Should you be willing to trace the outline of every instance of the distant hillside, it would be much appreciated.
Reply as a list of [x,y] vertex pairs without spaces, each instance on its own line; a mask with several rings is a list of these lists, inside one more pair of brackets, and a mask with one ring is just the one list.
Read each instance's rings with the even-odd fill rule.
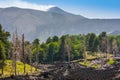
[[114,36],[120,35],[120,31],[116,31],[118,30],[111,32],[110,35],[116,35]]
[[28,9],[23,9],[15,7],[10,7],[8,8],[0,8],[0,22],[6,30],[10,31],[11,33],[17,28],[19,33],[25,33],[26,39],[31,41],[35,38],[39,38],[42,41],[46,40],[49,36],[53,36],[55,35],[60,36],[64,34],[73,34],[88,33],[90,32],[99,33],[103,31],[111,32],[120,29],[120,19],[89,19],[84,17],[80,15],[75,15],[67,12],[57,7],[53,7],[51,8],[47,11],[43,11]]

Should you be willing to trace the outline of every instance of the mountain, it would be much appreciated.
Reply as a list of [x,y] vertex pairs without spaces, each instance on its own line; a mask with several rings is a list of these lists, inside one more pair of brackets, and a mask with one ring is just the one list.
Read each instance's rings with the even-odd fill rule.
[[110,32],[115,31],[120,29],[120,19],[89,19],[80,15],[75,15],[67,12],[57,7],[53,7],[49,9],[46,11],[35,10],[29,9],[25,9],[14,7],[10,7],[6,8],[0,8],[0,24],[2,24],[5,30],[7,30],[11,32],[12,33],[17,28],[19,34],[24,33],[25,33],[26,39],[31,41],[36,38],[38,38],[42,41],[46,40],[49,36],[53,36],[55,35],[60,36],[64,34],[73,34],[88,33],[90,32],[99,33],[103,31]]
[[114,36],[120,35],[120,31],[117,30],[112,32],[111,31],[110,35],[116,35]]
[[56,13],[61,14],[65,14],[67,13],[63,10],[57,7],[53,7],[49,9],[48,8],[48,12]]

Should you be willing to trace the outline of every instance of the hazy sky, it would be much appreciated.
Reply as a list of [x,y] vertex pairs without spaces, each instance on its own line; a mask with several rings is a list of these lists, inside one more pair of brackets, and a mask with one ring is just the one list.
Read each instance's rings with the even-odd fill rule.
[[61,8],[66,11],[76,14],[82,15],[89,18],[120,18],[120,0],[0,0],[0,7],[4,7],[15,6],[25,8],[23,7],[28,8],[29,8],[41,10],[45,10],[44,11],[49,8],[53,6],[57,6]]

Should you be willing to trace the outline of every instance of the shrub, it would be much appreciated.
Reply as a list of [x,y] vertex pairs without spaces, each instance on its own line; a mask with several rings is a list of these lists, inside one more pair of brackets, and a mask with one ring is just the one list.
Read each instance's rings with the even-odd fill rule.
[[117,64],[115,63],[118,61],[114,60],[116,59],[110,58],[107,63],[109,65]]

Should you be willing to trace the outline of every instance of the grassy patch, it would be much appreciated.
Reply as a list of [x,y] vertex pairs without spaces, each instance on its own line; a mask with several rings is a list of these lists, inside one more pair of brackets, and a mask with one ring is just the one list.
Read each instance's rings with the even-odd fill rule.
[[[7,60],[5,61],[4,72],[4,76],[6,77],[12,75],[10,74],[14,74],[14,65],[12,64],[12,60]],[[24,75],[24,64],[21,62],[16,62],[17,71],[16,69],[17,72],[17,75]],[[31,71],[31,66],[27,64],[25,64],[26,66],[26,73],[31,74],[32,74]],[[35,68],[33,66],[32,68],[32,72],[34,73],[35,72]],[[0,68],[0,72],[1,74],[1,70]]]
[[[91,61],[92,59],[101,58],[102,57],[103,58],[103,57],[106,57],[106,54],[105,53],[93,53],[93,54],[92,53],[88,53],[86,57],[87,58],[87,61],[85,62],[84,59],[81,59],[81,60],[75,61],[78,62],[79,64],[86,66],[86,67],[99,68],[101,65],[100,63],[91,63]],[[113,64],[116,64],[117,61],[115,59],[111,58],[113,55],[112,54],[107,54],[107,57],[108,57],[108,61],[104,64],[113,65]],[[92,54],[92,55],[91,55]]]
[[[104,53],[96,52],[98,53],[94,52],[96,53],[88,53],[87,55],[87,59],[93,59],[97,58],[106,57],[106,53]],[[108,55],[107,53],[108,58],[112,57],[113,55],[109,53]]]
[[[88,61],[84,62],[80,62],[78,63],[87,67],[90,67],[90,66],[90,62]],[[99,68],[101,66],[98,64],[93,64],[91,67],[96,68]]]
[[88,61],[84,62],[80,62],[78,63],[85,66],[88,67],[90,66],[90,62]]
[[109,65],[117,64],[115,63],[118,61],[114,60],[116,59],[110,58],[107,63]]
[[93,66],[91,67],[95,68],[99,68],[101,66],[98,64],[93,64]]

